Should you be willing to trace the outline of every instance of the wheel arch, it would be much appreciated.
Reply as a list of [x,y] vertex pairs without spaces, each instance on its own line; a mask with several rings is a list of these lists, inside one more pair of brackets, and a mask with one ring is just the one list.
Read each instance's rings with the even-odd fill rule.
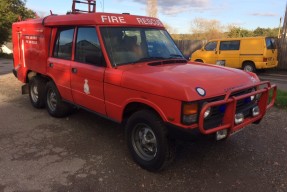
[[245,60],[242,62],[242,66],[241,67],[243,68],[245,64],[252,63],[256,69],[256,67],[255,62],[251,60]]
[[36,77],[38,73],[34,71],[30,70],[27,71],[26,79],[26,83],[30,83],[29,82],[35,75]]
[[203,59],[196,59],[193,61],[198,62],[204,63]]
[[26,83],[30,83],[29,82],[34,76],[38,76],[42,78],[48,80],[46,81],[52,80],[54,82],[52,78],[41,74],[37,72],[30,70],[28,70],[26,76]]
[[143,109],[147,109],[152,111],[156,114],[164,121],[166,121],[166,117],[163,111],[156,105],[149,101],[141,100],[134,100],[127,102],[123,109],[122,114],[122,122],[123,124],[126,123],[127,119],[133,114],[138,111],[142,110]]

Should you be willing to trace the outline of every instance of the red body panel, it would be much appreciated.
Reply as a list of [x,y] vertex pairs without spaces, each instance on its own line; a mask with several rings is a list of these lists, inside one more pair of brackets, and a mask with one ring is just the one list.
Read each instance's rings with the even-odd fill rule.
[[71,62],[72,61],[55,58],[50,57],[49,59],[48,57],[47,68],[47,73],[44,75],[46,75],[52,79],[57,86],[58,89],[63,99],[67,100],[68,101],[73,101],[71,89]]
[[47,60],[48,54],[48,50],[50,39],[50,35],[51,29],[47,28],[42,25],[42,19],[37,19],[33,20],[29,20],[24,22],[14,23],[12,28],[13,34],[13,41],[14,63],[14,68],[18,68],[18,79],[23,82],[26,82],[26,74],[28,70],[32,71],[36,71],[43,74],[46,74],[46,67],[45,63]]
[[[71,78],[71,84],[73,99],[73,101],[79,105],[94,111],[103,115],[106,115],[104,92],[104,80],[105,68],[82,64],[80,64],[76,62],[72,62],[71,68],[78,70],[77,71],[76,73],[72,73]],[[84,92],[84,86],[82,86],[86,83],[90,84],[89,85],[89,87],[88,94]]]
[[122,81],[122,86],[132,89],[141,90],[141,91],[158,95],[168,97],[182,101],[191,101],[204,99],[195,91],[195,87],[203,87],[206,91],[205,98],[213,97],[225,94],[226,90],[231,87],[235,88],[244,86],[251,83],[250,75],[245,72],[228,68],[211,65],[201,64],[178,64],[151,66],[147,64],[140,65],[142,66],[136,65],[138,66],[119,67],[119,69],[125,70]]

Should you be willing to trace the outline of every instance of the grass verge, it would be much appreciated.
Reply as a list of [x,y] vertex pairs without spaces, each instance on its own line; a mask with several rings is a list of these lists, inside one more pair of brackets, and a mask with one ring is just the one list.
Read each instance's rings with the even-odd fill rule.
[[277,89],[277,94],[275,104],[276,107],[281,108],[287,109],[287,92],[285,91],[284,91]]

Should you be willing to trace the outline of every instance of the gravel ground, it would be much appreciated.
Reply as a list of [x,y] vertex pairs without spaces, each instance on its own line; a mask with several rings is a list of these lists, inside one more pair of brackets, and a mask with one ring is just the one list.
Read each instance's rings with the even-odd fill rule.
[[158,173],[151,173],[140,168],[133,161],[127,149],[122,128],[117,124],[101,118],[91,113],[81,110],[67,118],[57,119],[50,117],[45,109],[40,110],[32,107],[29,101],[28,95],[20,95],[21,83],[10,73],[0,75],[0,191],[8,192],[13,191],[27,192],[44,191],[82,191],[86,192],[93,191],[181,191],[201,191],[210,192],[218,191],[222,192],[229,191],[251,192],[258,191],[262,192],[287,191],[287,112],[274,108],[268,112],[266,116],[259,125],[252,125],[225,141],[217,142],[201,137],[188,141],[182,142],[178,147],[177,157],[175,162],[164,170]]

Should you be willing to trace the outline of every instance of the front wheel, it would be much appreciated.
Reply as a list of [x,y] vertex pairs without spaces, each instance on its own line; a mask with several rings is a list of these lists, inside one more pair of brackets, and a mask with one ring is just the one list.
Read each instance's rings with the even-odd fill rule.
[[46,107],[49,114],[54,117],[64,117],[70,114],[71,112],[71,105],[63,101],[62,100],[60,94],[57,89],[56,85],[52,82],[51,81],[47,83],[46,88],[46,100],[45,98],[46,103]]
[[159,170],[163,168],[170,163],[174,159],[175,155],[175,146],[173,141],[169,138],[167,130],[163,122],[153,111],[147,110],[142,110],[133,114],[129,119],[126,126],[126,134],[128,147],[131,153],[134,160],[138,164],[143,168],[151,171],[155,171]]

